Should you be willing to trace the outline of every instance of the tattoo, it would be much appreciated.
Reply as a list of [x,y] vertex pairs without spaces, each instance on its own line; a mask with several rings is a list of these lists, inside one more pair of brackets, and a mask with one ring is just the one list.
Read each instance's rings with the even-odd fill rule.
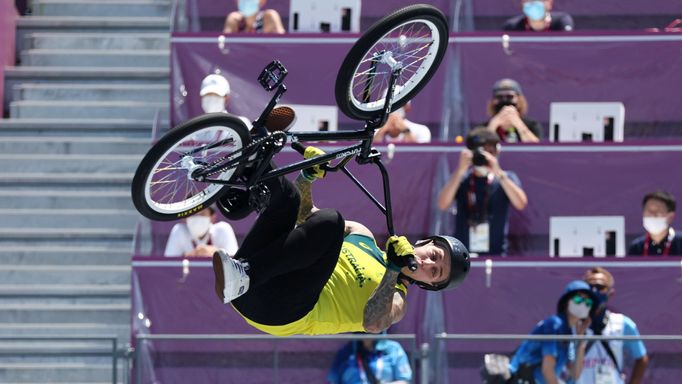
[[364,308],[363,325],[368,332],[380,332],[391,326],[396,321],[400,318],[394,318],[393,310],[394,296],[397,291],[396,285],[399,272],[393,271],[387,269],[380,283],[370,297]]
[[299,191],[300,197],[300,201],[298,214],[296,224],[299,225],[303,223],[313,211],[315,208],[312,197],[311,186],[312,188],[312,183],[299,174],[295,181],[295,185]]

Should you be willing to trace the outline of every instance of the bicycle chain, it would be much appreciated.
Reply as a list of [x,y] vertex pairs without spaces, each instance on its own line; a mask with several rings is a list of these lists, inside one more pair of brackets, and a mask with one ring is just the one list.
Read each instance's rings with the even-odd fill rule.
[[[271,139],[276,139],[275,135],[276,136],[282,136],[287,137],[283,132],[274,132],[273,134],[263,137],[251,142],[246,146],[242,148],[242,157],[246,153],[250,153],[250,148],[261,145],[261,143],[268,139],[273,138]],[[222,172],[229,168],[238,166],[240,164],[222,167],[206,175],[206,178]],[[224,160],[224,158],[216,160],[212,163],[207,166],[209,168],[213,166],[218,164]]]

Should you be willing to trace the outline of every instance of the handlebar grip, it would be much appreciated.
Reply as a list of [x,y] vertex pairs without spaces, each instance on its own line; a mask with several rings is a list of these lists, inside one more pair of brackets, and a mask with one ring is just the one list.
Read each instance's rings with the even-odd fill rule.
[[304,155],[304,154],[306,147],[299,142],[292,142],[291,145],[291,147],[302,155]]
[[416,271],[418,267],[417,263],[414,257],[415,256],[409,256],[408,259],[408,267],[410,271]]

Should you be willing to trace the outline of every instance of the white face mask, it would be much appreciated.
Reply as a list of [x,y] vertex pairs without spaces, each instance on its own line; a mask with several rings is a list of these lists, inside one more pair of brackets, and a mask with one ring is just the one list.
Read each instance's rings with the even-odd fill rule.
[[260,5],[260,0],[239,0],[238,3],[239,12],[243,14],[246,18],[258,12]]
[[207,234],[211,226],[211,218],[207,216],[191,216],[186,219],[186,223],[191,236],[195,239],[199,239]]
[[648,233],[653,234],[658,234],[668,229],[668,225],[667,221],[665,217],[643,217],[643,226]]
[[213,95],[209,94],[210,95],[203,96],[201,100],[202,109],[207,113],[221,112],[225,110],[225,102],[223,97],[217,95]]
[[570,300],[568,304],[568,312],[574,316],[580,319],[584,319],[588,317],[591,308],[584,303],[577,304],[572,300]]

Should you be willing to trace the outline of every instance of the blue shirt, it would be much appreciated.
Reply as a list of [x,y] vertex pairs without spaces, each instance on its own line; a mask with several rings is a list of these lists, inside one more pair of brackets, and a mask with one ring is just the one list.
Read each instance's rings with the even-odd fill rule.
[[[374,351],[369,352],[367,358],[369,368],[379,382],[386,382],[402,380],[411,381],[412,377],[412,371],[409,360],[405,352],[399,343],[391,340],[383,340],[376,340]],[[361,342],[357,341],[353,341],[345,345],[337,354],[331,369],[327,377],[328,383],[339,384],[370,384],[361,361],[359,352]]]
[[[484,218],[489,224],[489,255],[506,255],[508,246],[507,241],[510,201],[496,177],[489,183],[487,177],[476,177],[469,171],[462,181],[456,193],[457,214],[455,221],[455,236],[469,249],[469,223],[474,214],[485,214]],[[468,194],[471,188],[471,178],[474,179],[474,189],[477,203],[473,213],[469,205]],[[506,171],[507,177],[521,188],[521,183],[517,175],[511,171]]]
[[[527,340],[522,342],[510,362],[510,371],[515,373],[522,364],[534,366],[533,372],[537,384],[541,384],[545,383],[541,370],[542,361],[544,356],[552,356],[556,359],[555,372],[558,378],[569,360],[570,342],[566,341],[551,341]],[[538,323],[531,332],[532,335],[570,335],[572,332],[565,318],[559,315],[553,315]]]
[[[637,360],[641,358],[647,354],[646,349],[642,340],[624,340],[623,343],[623,348],[625,356],[630,360]],[[640,336],[637,327],[633,320],[627,316],[623,315],[623,334],[627,336]]]

